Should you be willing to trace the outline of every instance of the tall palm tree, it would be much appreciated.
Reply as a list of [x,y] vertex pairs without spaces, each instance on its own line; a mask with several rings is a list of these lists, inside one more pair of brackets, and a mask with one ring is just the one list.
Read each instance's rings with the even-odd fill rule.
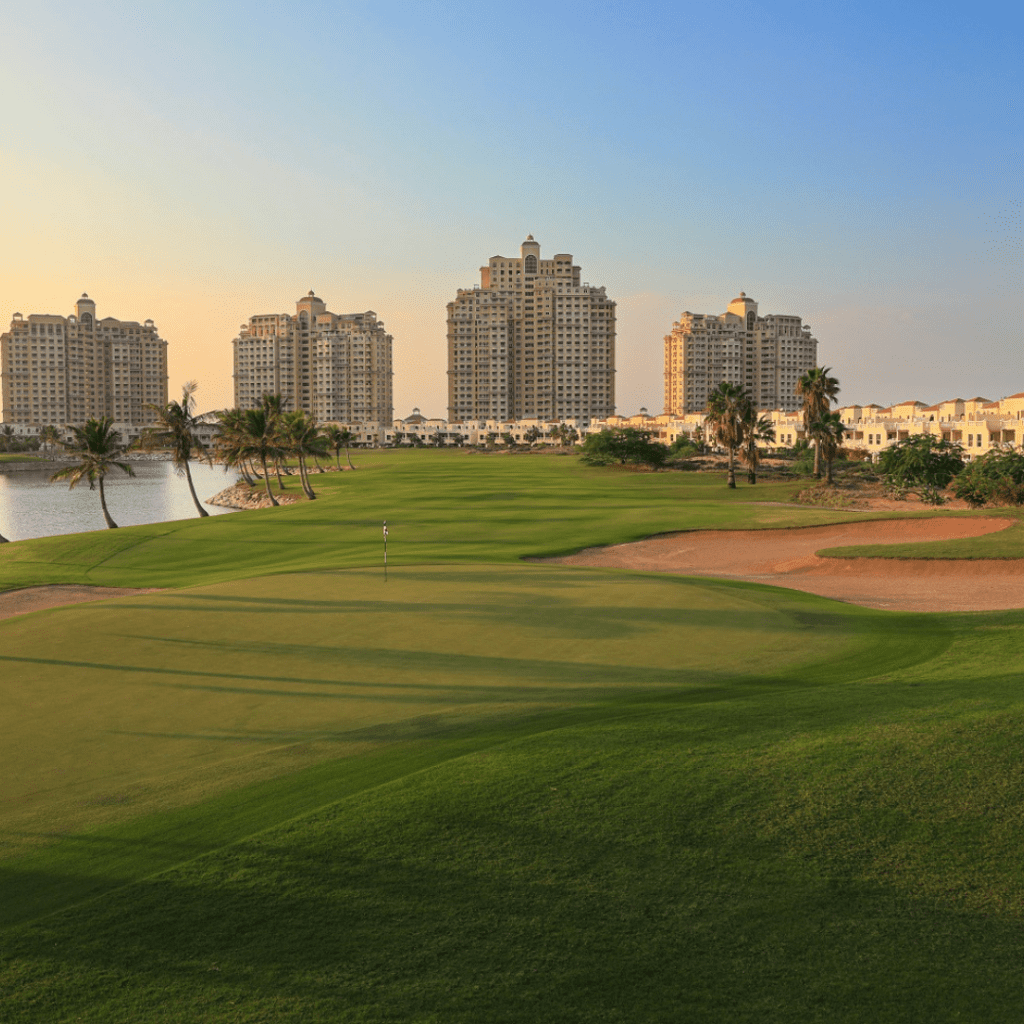
[[206,446],[197,433],[196,426],[194,394],[198,386],[196,380],[184,383],[181,402],[171,400],[164,407],[151,404],[147,406],[155,415],[160,425],[145,432],[141,439],[141,446],[148,450],[158,447],[171,449],[172,461],[176,474],[186,478],[192,499],[200,517],[208,517],[209,513],[201,504],[196,494],[189,466],[190,460],[194,457],[200,461],[209,461]]
[[108,417],[88,420],[84,427],[70,426],[74,439],[67,447],[69,452],[76,457],[77,463],[60,469],[50,478],[51,482],[68,478],[70,489],[74,488],[83,480],[87,480],[91,490],[98,484],[102,511],[107,527],[113,529],[118,527],[110,515],[105,501],[104,478],[111,468],[117,467],[129,476],[135,475],[131,466],[123,460],[126,450],[119,433],[113,429],[113,421]]
[[845,427],[838,412],[827,412],[811,424],[809,432],[815,440],[816,448],[820,450],[826,464],[826,481],[831,485],[833,481],[832,464],[837,455],[845,435]]
[[744,438],[739,454],[742,461],[747,465],[748,483],[752,485],[756,484],[756,473],[760,458],[759,443],[767,444],[775,442],[776,438],[775,430],[770,420],[766,417],[759,415],[752,400],[745,411],[743,424]]
[[44,427],[40,433],[40,439],[46,447],[49,459],[53,459],[54,451],[59,444],[60,440],[60,435],[56,427],[51,424]]
[[351,459],[350,450],[351,445],[355,442],[357,438],[355,433],[347,428],[341,428],[341,441],[345,448],[347,464],[349,469],[354,471],[355,467]]
[[737,385],[723,381],[708,395],[705,421],[719,444],[728,450],[728,488],[735,488],[735,457],[737,449],[742,446],[745,434],[744,428],[745,420],[752,402],[747,392]]
[[219,411],[216,415],[219,422],[219,428],[214,440],[214,446],[217,458],[224,463],[225,469],[232,467],[238,470],[246,484],[253,485],[256,474],[245,449],[243,423],[244,414],[240,408]]
[[326,455],[326,443],[314,417],[308,416],[300,410],[290,413],[284,414],[280,422],[281,442],[289,454],[295,455],[298,461],[301,485],[309,500],[316,500],[316,495],[310,483],[305,460],[307,456]]
[[[811,437],[811,424],[820,419],[829,412],[832,402],[836,401],[840,390],[838,379],[831,376],[831,367],[814,367],[801,376],[796,385],[795,392],[803,401],[803,419],[805,430]],[[815,439],[814,475],[820,479],[821,475],[821,450]]]
[[335,424],[326,424],[321,428],[321,432],[326,442],[328,449],[335,453],[337,470],[341,472],[340,459],[340,452],[344,445],[341,437],[342,433],[342,428]]
[[222,426],[215,442],[219,456],[226,464],[235,465],[258,461],[263,467],[262,477],[270,503],[274,506],[280,505],[271,490],[267,461],[281,456],[282,452],[276,420],[261,407],[256,409],[232,410],[220,415]]
[[[286,399],[279,393],[264,393],[261,397],[262,408],[276,430],[285,411]],[[281,462],[286,453],[283,446],[279,446],[279,452],[273,459],[274,467],[278,482],[279,490],[283,491],[285,487],[282,477]],[[285,468],[286,476],[290,474],[286,466]]]

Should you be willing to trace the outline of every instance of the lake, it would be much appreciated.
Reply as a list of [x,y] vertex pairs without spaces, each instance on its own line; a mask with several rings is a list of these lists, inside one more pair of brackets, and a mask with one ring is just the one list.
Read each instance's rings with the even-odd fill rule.
[[[0,534],[12,541],[105,529],[98,490],[90,491],[85,481],[70,491],[67,482],[48,483],[49,478],[61,465],[47,463],[46,468],[0,473]],[[110,516],[119,527],[198,517],[185,479],[177,477],[170,462],[133,462],[136,477],[130,478],[116,468],[105,477],[105,495]],[[191,464],[191,471],[198,498],[203,502],[238,480],[235,471],[225,472],[223,467]],[[237,511],[204,504],[211,516]]]

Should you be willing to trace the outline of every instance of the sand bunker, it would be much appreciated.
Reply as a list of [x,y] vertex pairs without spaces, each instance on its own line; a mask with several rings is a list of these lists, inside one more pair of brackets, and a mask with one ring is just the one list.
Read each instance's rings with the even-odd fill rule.
[[873,608],[924,611],[995,610],[1024,607],[1024,560],[917,560],[820,558],[814,553],[820,549],[850,545],[900,543],[973,537],[1004,529],[1016,522],[1007,518],[935,518],[846,523],[819,527],[748,531],[700,531],[660,536],[630,544],[587,549],[570,556],[545,561],[578,566],[597,566],[742,580],[801,590]]
[[107,599],[155,592],[158,588],[135,589],[131,588],[109,588],[79,585],[47,585],[27,588],[0,593],[0,619],[54,607]]

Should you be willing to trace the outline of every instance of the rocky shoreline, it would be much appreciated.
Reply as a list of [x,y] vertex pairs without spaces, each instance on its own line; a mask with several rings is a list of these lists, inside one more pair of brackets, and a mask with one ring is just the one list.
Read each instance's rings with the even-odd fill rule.
[[[204,502],[208,505],[246,510],[251,510],[272,507],[264,487],[239,482],[213,496]],[[290,505],[297,502],[298,498],[293,495],[275,495],[279,505]]]

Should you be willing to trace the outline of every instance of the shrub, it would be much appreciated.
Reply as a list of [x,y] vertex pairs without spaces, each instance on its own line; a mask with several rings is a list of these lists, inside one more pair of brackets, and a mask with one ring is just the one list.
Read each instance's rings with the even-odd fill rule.
[[666,446],[652,440],[652,432],[637,428],[618,428],[587,435],[580,458],[589,465],[630,464],[647,465],[656,469],[665,464],[670,452]]
[[687,459],[692,458],[700,453],[700,449],[689,439],[681,435],[668,447],[668,451],[671,456],[681,459]]
[[940,505],[943,499],[939,493],[960,473],[964,465],[962,447],[931,434],[921,434],[899,441],[882,452],[879,461],[879,466],[884,478],[886,490],[895,497],[901,497],[909,490],[918,491],[923,500]]
[[1024,452],[1011,449],[994,449],[968,464],[956,479],[953,493],[973,507],[981,507],[986,504],[1007,505],[1024,505]]

